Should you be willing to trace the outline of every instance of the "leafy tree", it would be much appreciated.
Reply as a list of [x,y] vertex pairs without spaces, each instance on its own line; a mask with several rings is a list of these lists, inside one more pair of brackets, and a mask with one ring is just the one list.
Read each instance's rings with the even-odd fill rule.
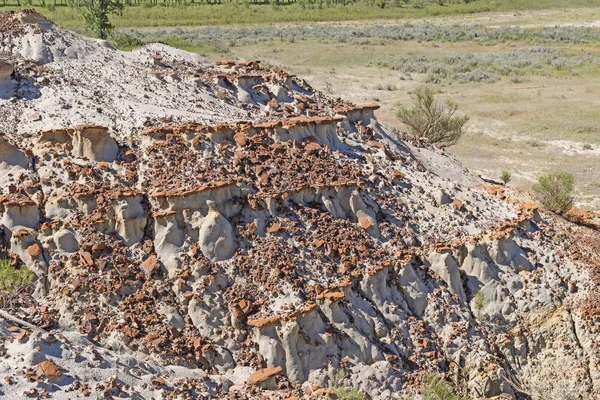
[[114,27],[109,20],[109,14],[122,15],[124,7],[123,3],[119,0],[82,0],[79,4],[85,23],[85,28],[94,33],[101,39],[106,39],[114,29]]
[[464,132],[464,126],[469,120],[469,116],[454,116],[458,109],[458,105],[449,99],[445,101],[438,101],[432,89],[420,87],[413,95],[413,108],[402,107],[396,116],[405,124],[409,127],[410,133],[416,136],[425,138],[431,143],[444,147],[453,145],[458,141]]
[[543,175],[538,178],[538,183],[533,186],[533,190],[541,204],[551,211],[560,214],[567,212],[571,207],[573,203],[573,199],[571,195],[573,191],[575,183],[575,179],[573,175],[567,172],[561,171]]

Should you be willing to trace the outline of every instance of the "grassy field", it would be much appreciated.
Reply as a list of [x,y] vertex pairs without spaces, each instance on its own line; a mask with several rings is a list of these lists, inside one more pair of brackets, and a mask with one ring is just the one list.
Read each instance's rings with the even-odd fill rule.
[[[247,0],[238,0],[222,4],[188,4],[159,3],[155,5],[148,0],[139,5],[127,6],[122,16],[111,16],[112,23],[118,28],[135,27],[194,26],[215,25],[292,23],[299,22],[378,20],[390,20],[472,15],[489,12],[519,12],[535,10],[574,9],[584,7],[600,7],[600,0],[473,0],[467,3],[463,0],[440,0],[445,5],[439,5],[437,0],[377,0],[350,2],[345,5],[328,0],[299,0],[293,3],[253,5]],[[36,9],[62,26],[70,28],[80,28],[84,25],[80,12],[75,8],[46,1],[46,6],[37,6],[31,2]],[[5,0],[7,3],[0,3],[0,10],[19,8],[14,0]]]

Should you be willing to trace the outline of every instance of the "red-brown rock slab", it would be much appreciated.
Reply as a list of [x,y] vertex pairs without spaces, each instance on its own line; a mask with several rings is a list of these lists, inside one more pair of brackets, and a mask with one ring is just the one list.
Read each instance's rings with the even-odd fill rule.
[[62,373],[59,366],[55,362],[51,360],[45,360],[41,362],[36,366],[37,371],[40,375],[44,375],[47,377],[61,377]]
[[35,243],[30,246],[27,249],[28,254],[33,257],[36,257],[40,255],[42,251],[41,246],[37,243]]
[[371,219],[367,217],[363,216],[359,217],[359,222],[360,226],[364,229],[369,229],[372,225]]
[[158,258],[154,255],[150,255],[141,265],[142,269],[149,275],[151,275],[158,270],[160,266],[159,263]]
[[272,368],[266,368],[255,371],[254,373],[250,375],[246,382],[249,385],[255,385],[259,383],[263,382],[272,377],[278,375],[282,372],[282,368],[280,366]]

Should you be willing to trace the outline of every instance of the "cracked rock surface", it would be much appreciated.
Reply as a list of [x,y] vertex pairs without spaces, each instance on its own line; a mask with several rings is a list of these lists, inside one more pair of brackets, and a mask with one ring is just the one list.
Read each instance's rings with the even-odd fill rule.
[[0,251],[15,267],[28,266],[34,273],[31,292],[10,308],[11,313],[45,330],[33,330],[6,320],[0,326],[0,393],[8,398],[130,397],[135,398],[326,398],[332,385],[357,387],[374,400],[420,392],[425,372],[436,372],[457,384],[468,398],[590,399],[600,394],[599,314],[600,240],[597,224],[577,225],[538,209],[527,194],[499,186],[485,186],[446,152],[376,122],[376,105],[357,105],[324,96],[299,77],[262,67],[258,61],[208,63],[200,57],[161,45],[151,45],[129,53],[61,29],[31,10],[0,14]]

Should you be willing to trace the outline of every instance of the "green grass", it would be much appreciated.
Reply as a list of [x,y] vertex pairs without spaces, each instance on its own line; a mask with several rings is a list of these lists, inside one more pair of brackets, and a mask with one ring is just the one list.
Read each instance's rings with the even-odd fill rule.
[[0,289],[4,291],[9,291],[18,286],[26,285],[31,282],[34,276],[33,272],[27,267],[22,267],[18,269],[11,266],[11,261],[7,259],[2,259],[0,262]]
[[425,386],[422,393],[422,400],[464,400],[462,397],[456,394],[454,389],[435,374],[429,373],[424,376]]
[[[476,305],[479,309],[483,308],[485,300],[485,297],[481,289],[477,292],[476,297]],[[512,174],[509,171],[503,170],[500,176],[501,181],[505,184],[505,185],[509,183],[512,178]],[[478,296],[481,291],[482,297],[481,302],[477,296]],[[481,307],[479,307],[479,302],[481,305]]]
[[[474,297],[475,299],[475,308],[478,310],[482,310],[485,305],[485,295],[481,289],[476,292],[476,293]],[[509,179],[510,181],[510,176],[508,176],[506,180],[507,183]],[[507,172],[507,173],[509,172],[505,171],[502,173]]]
[[[404,19],[443,16],[452,16],[485,12],[507,12],[600,6],[600,0],[476,0],[469,3],[460,2],[443,6],[431,4],[421,8],[413,7],[397,7],[393,1],[389,1],[384,9],[367,2],[358,2],[344,6],[327,2],[302,2],[286,5],[246,5],[238,3],[231,3],[212,5],[191,4],[172,6],[127,6],[122,16],[112,16],[111,20],[117,28],[134,27],[189,26],[303,22],[336,21],[386,19]],[[69,28],[81,28],[84,24],[78,9],[58,5],[54,7],[34,7],[39,11],[60,25]],[[20,8],[11,0],[7,6],[0,6],[0,10]]]
[[365,396],[361,391],[357,389],[345,388],[333,388],[332,390],[336,395],[339,400],[364,400]]
[[335,393],[338,399],[343,400],[363,400],[367,397],[359,389],[355,388],[348,387],[343,384],[343,381],[346,375],[345,371],[342,369],[335,371],[332,377],[332,386],[331,390]]

